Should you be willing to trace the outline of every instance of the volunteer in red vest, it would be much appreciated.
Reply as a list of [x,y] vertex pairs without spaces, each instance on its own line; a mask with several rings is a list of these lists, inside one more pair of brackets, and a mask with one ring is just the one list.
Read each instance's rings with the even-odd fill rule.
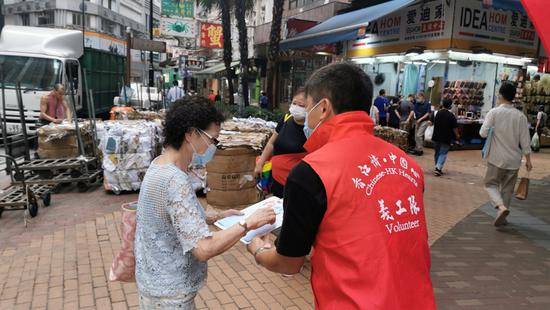
[[65,87],[61,84],[55,84],[53,90],[48,94],[42,97],[40,103],[40,117],[41,121],[45,124],[53,123],[60,124],[64,119],[71,120],[71,112],[69,108],[67,103],[64,98],[65,92]]
[[272,169],[273,183],[270,191],[276,196],[282,198],[287,177],[293,167],[298,164],[305,155],[305,150],[303,146],[306,141],[304,133],[304,124],[306,111],[305,108],[305,92],[302,87],[295,92],[288,114],[279,123],[275,132],[264,149],[256,165],[255,173],[258,177],[261,173],[265,162],[271,160],[272,164]]
[[300,272],[306,256],[313,246],[311,281],[317,309],[435,309],[434,295],[430,276],[430,257],[423,199],[424,180],[421,168],[401,150],[373,135],[373,122],[368,113],[372,99],[372,81],[359,67],[346,63],[335,63],[320,69],[311,76],[306,84],[307,112],[305,129],[308,140],[304,146],[308,154],[291,172],[287,179],[284,196],[284,217],[281,232],[274,246],[267,239],[255,238],[248,247],[249,252],[254,255],[256,262],[271,271],[286,274],[294,274]]

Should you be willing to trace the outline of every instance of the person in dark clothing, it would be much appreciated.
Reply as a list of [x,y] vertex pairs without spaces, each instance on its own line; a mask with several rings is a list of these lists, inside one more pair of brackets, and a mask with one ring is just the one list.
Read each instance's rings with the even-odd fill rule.
[[434,130],[432,138],[434,145],[435,153],[434,157],[435,163],[434,175],[439,176],[443,175],[443,167],[452,144],[460,138],[458,130],[457,120],[454,114],[450,110],[452,106],[452,100],[447,98],[448,99],[443,99],[442,108],[430,118],[434,125]]
[[429,120],[431,113],[431,104],[427,101],[426,101],[424,93],[419,93],[417,96],[417,100],[414,105],[414,112],[416,121],[415,126],[415,155],[421,156],[423,155],[423,151],[424,137],[426,130],[429,126]]
[[399,111],[400,101],[401,101],[399,97],[393,97],[391,103],[391,104],[388,109],[388,126],[397,129],[401,128],[400,127],[401,116]]
[[[304,147],[309,153],[290,172],[285,187],[283,205],[284,212],[281,232],[275,244],[256,236],[247,247],[257,264],[271,271],[288,275],[299,273],[313,245],[314,249],[311,259],[311,283],[317,309],[392,309],[429,310],[436,309],[430,277],[430,260],[423,200],[424,180],[420,166],[398,148],[374,136],[374,123],[368,114],[372,100],[372,81],[361,68],[344,61],[323,67],[311,75],[306,84],[307,115],[304,127],[307,141]],[[406,281],[407,286],[415,290],[403,289]]]
[[258,178],[261,175],[264,164],[271,159],[272,167],[273,182],[271,188],[271,192],[276,196],[282,198],[284,193],[284,187],[287,177],[291,170],[305,155],[305,150],[302,145],[307,141],[303,130],[305,118],[305,96],[304,89],[300,88],[296,92],[293,98],[288,114],[279,122],[275,132],[267,144],[256,164],[255,174]]
[[379,96],[374,100],[374,104],[377,108],[379,112],[379,125],[383,126],[387,126],[388,124],[388,113],[389,102],[387,98],[385,96],[386,93],[384,89],[383,89],[379,91]]
[[269,107],[268,98],[265,92],[263,91],[262,91],[259,98],[259,103],[260,107],[264,109],[268,109]]

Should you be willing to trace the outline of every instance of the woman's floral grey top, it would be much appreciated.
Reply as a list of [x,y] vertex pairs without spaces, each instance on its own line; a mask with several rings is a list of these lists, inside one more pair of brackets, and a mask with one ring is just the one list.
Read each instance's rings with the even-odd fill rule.
[[140,294],[149,297],[174,297],[196,293],[203,285],[206,278],[207,264],[196,259],[191,252],[199,240],[211,235],[205,220],[204,210],[198,201],[187,175],[173,164],[158,165],[153,162],[146,173],[141,187],[136,215],[137,221],[135,244],[136,270],[136,281]]

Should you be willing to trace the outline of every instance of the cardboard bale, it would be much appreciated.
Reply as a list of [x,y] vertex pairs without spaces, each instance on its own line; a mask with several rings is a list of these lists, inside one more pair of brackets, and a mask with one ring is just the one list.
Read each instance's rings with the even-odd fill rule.
[[260,201],[261,197],[260,193],[255,187],[250,188],[238,190],[212,190],[207,193],[207,200],[208,204],[221,208],[229,209],[230,208],[238,208],[242,206],[247,206],[255,203]]
[[208,173],[207,177],[208,179],[208,187],[212,190],[220,190],[224,191],[245,189],[252,188],[256,186],[254,175],[254,171],[247,172],[227,173]]
[[[80,156],[74,123],[65,122],[61,124],[51,124],[40,127],[37,131],[38,137],[38,148],[37,152],[40,158],[44,159],[63,158],[76,157]],[[93,146],[91,124],[88,120],[83,122],[79,122],[79,127],[82,140],[84,147],[85,155],[90,156],[93,154]]]

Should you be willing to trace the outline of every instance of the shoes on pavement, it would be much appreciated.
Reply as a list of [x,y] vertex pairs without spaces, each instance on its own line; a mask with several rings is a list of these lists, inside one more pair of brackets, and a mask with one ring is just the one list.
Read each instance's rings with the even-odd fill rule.
[[505,225],[506,222],[507,224],[506,218],[509,214],[510,212],[507,208],[503,207],[499,207],[498,210],[499,210],[495,219],[494,224],[495,227],[499,227]]
[[443,173],[441,169],[435,168],[434,173],[434,175],[438,177],[443,175]]

